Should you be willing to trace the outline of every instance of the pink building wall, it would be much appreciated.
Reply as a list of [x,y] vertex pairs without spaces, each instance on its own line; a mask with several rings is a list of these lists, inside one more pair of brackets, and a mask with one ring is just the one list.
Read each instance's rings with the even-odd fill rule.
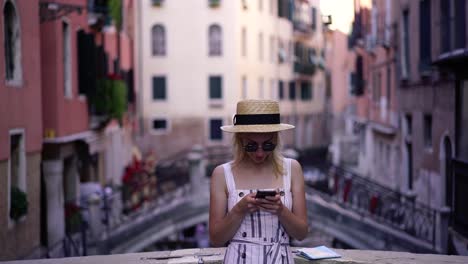
[[[19,19],[21,39],[21,51],[22,83],[19,85],[10,85],[6,82],[5,59],[4,47],[2,44],[0,55],[0,88],[0,160],[7,159],[9,154],[9,130],[16,128],[25,128],[25,145],[27,153],[40,151],[42,148],[42,124],[41,101],[41,84],[40,63],[41,57],[39,52],[40,44],[39,19],[39,6],[38,1],[14,1],[16,7],[16,11]],[[0,19],[0,43],[4,43],[4,20],[2,15],[2,19]]]
[[[122,31],[120,34],[120,65],[122,70],[128,70],[133,68],[133,43],[132,45],[133,27],[133,10],[134,0],[123,0],[123,10]],[[112,73],[114,72],[113,61],[117,58],[118,54],[118,45],[117,30],[113,31],[103,32],[104,38],[104,45],[105,51],[108,55],[108,67]]]
[[[41,25],[42,80],[43,92],[42,98],[43,102],[44,123],[44,131],[51,130],[55,131],[55,137],[61,137],[78,133],[88,130],[88,113],[86,100],[84,95],[80,96],[78,93],[78,71],[77,48],[77,32],[81,29],[87,29],[87,17],[86,10],[82,10],[81,16],[75,12],[68,15],[65,18],[43,23]],[[63,52],[62,21],[69,22],[71,33],[71,51],[72,57],[71,68],[72,76],[72,98],[65,98],[64,91],[64,79]],[[86,6],[86,0],[72,0],[66,1],[64,0],[60,2]]]
[[[386,23],[385,25],[386,16],[390,16],[389,20],[393,21],[392,12],[395,8],[395,4],[391,2],[392,8],[390,11],[386,10],[385,1],[379,0],[375,0],[373,3],[373,9],[377,10],[377,17],[376,22],[377,33],[375,40],[377,44],[372,52],[373,54],[369,62],[371,69],[369,72],[369,86],[370,96],[369,100],[370,106],[369,110],[370,110],[369,116],[370,120],[385,125],[392,126],[392,113],[394,114],[398,112],[396,99],[395,64],[394,38],[390,37],[388,40],[389,42],[387,48],[382,45],[386,41],[385,37]],[[375,85],[376,85],[380,95],[379,100],[374,100]],[[374,80],[378,73],[380,76],[380,80]],[[386,100],[386,104],[382,102]]]
[[331,45],[326,58],[326,62],[331,73],[332,104],[333,114],[340,114],[344,112],[346,108],[350,103],[349,80],[349,73],[354,70],[354,57],[351,51],[348,50],[348,36],[344,33],[338,30],[327,32],[328,36],[327,37]]

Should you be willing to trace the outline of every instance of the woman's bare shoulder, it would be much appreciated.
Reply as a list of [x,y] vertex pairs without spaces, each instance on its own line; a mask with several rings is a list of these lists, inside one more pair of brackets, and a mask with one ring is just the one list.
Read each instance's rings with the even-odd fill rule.
[[294,170],[298,170],[302,171],[302,167],[300,163],[296,160],[295,159],[291,159],[291,168]]
[[215,178],[224,177],[224,169],[223,165],[225,164],[221,164],[221,165],[216,166],[212,173],[212,178]]

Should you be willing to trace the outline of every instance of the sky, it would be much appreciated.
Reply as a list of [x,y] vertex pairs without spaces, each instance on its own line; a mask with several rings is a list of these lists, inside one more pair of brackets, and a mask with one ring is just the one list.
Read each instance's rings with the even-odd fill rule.
[[[351,28],[351,24],[353,20],[354,14],[354,0],[320,0],[320,6],[322,15],[332,15],[332,25],[329,27],[332,29],[337,29],[345,33],[349,33]],[[361,0],[361,5],[370,6],[371,0]]]

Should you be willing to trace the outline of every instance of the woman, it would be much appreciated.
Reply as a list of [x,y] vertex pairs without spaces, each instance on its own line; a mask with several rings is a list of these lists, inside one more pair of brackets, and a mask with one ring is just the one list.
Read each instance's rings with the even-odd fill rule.
[[[300,240],[304,239],[308,232],[303,174],[300,164],[295,160],[284,158],[280,152],[280,144],[279,131],[291,129],[295,126],[280,123],[279,102],[266,100],[247,100],[238,102],[236,114],[233,121],[234,125],[221,127],[222,131],[234,133],[233,139],[234,161],[216,167],[211,177],[209,226],[210,240],[213,246],[222,246],[229,242],[224,259],[224,263],[293,263],[293,256],[289,244],[290,237]],[[271,189],[275,190],[274,196],[268,196],[264,198],[256,198],[256,192],[263,189]]]

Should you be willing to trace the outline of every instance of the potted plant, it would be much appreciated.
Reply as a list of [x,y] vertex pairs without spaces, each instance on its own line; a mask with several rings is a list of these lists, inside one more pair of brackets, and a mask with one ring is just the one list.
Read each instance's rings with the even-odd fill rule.
[[23,216],[27,214],[28,208],[28,204],[27,197],[26,193],[22,191],[22,190],[15,186],[11,188],[11,199],[10,218],[17,222],[22,216]]

